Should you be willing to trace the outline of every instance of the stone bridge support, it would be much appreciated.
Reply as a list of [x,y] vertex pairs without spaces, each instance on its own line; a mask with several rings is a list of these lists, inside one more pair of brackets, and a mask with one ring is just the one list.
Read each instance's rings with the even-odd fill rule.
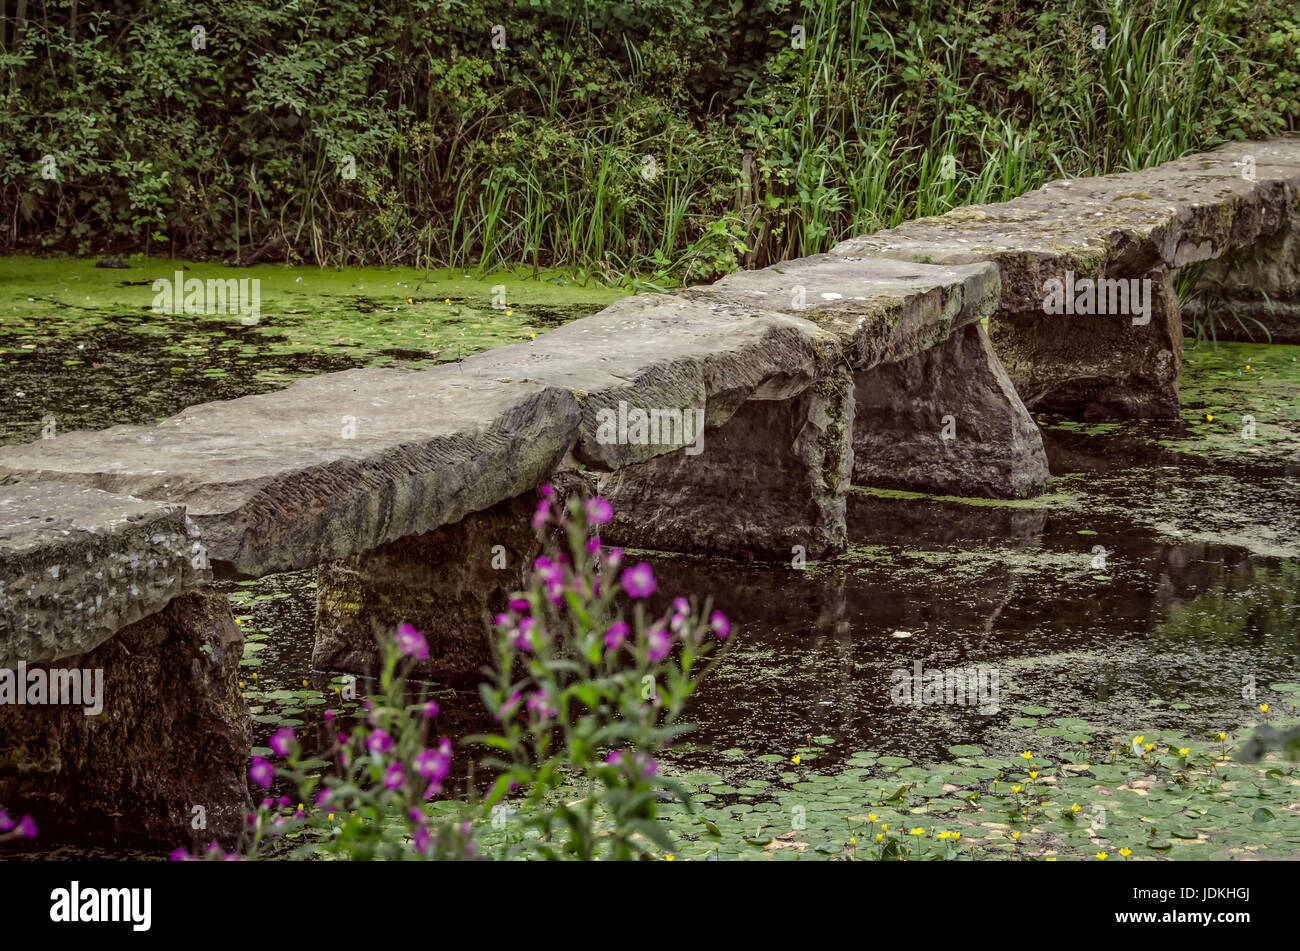
[[743,558],[789,559],[797,548],[814,560],[842,551],[846,545],[845,500],[851,481],[853,454],[854,387],[848,367],[838,367],[796,395],[783,399],[750,399],[720,426],[706,429],[697,453],[689,446],[597,477],[598,491],[614,505],[614,519],[601,536],[607,543],[669,551],[720,554]]
[[194,849],[215,841],[233,847],[252,808],[247,778],[252,744],[249,712],[238,681],[243,640],[224,594],[201,588],[176,598],[163,610],[123,628],[117,635],[84,654],[8,668],[27,678],[26,698],[30,701],[34,682],[54,682],[50,671],[72,671],[82,679],[101,677],[100,712],[90,714],[84,704],[54,704],[47,689],[45,703],[0,703],[0,803],[8,812],[33,813],[39,827],[56,838],[94,833],[96,838]]
[[392,636],[399,624],[407,622],[426,635],[430,658],[415,665],[415,673],[441,679],[455,679],[475,674],[493,658],[488,638],[492,618],[506,608],[509,595],[523,586],[527,570],[541,550],[530,523],[537,495],[530,492],[424,534],[409,537],[318,568],[316,636],[312,659],[313,667],[364,674],[377,672],[380,642]]
[[853,428],[854,455],[853,484],[950,495],[1010,498],[1039,493],[1049,477],[1042,437],[998,359],[981,323],[964,327],[945,342],[905,360],[858,373],[855,380],[857,413]]
[[1086,418],[1174,419],[1179,413],[1178,383],[1183,336],[1178,300],[1168,271],[1161,268],[1142,273],[1118,271],[1105,276],[1141,293],[1146,313],[1135,316],[1132,305],[1117,314],[1046,314],[1041,304],[1030,311],[998,311],[989,323],[989,338],[1017,391],[1030,409],[1081,415]]

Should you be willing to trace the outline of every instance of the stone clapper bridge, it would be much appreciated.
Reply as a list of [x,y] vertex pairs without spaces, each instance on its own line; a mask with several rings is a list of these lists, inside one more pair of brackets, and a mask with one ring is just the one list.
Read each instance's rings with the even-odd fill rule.
[[[0,448],[0,667],[104,669],[103,713],[88,717],[80,706],[0,704],[0,806],[34,812],[43,826],[122,831],[165,843],[234,839],[249,809],[250,720],[238,681],[242,639],[226,597],[211,587],[214,576],[246,578],[317,567],[316,667],[359,671],[375,658],[377,633],[409,620],[430,637],[429,675],[473,671],[488,657],[484,616],[521,585],[535,545],[529,521],[539,485],[579,477],[615,506],[604,542],[658,550],[786,560],[832,556],[846,545],[845,498],[852,484],[1002,498],[1036,494],[1049,477],[1042,439],[1027,407],[1099,417],[1166,418],[1176,416],[1182,330],[1171,278],[1185,265],[1212,260],[1222,273],[1254,267],[1252,285],[1232,289],[1242,307],[1300,307],[1300,138],[1238,144],[1140,172],[1053,183],[1004,204],[969,207],[842,243],[830,252],[671,293],[635,295],[536,338],[430,370],[362,369],[304,379],[276,392],[191,407],[156,426],[119,426]],[[1072,278],[1150,280],[1146,314],[1047,314],[1045,285]],[[705,423],[702,447],[682,427],[660,426],[659,443],[610,437],[610,418],[636,419],[636,410]],[[491,566],[503,546],[509,569]]]

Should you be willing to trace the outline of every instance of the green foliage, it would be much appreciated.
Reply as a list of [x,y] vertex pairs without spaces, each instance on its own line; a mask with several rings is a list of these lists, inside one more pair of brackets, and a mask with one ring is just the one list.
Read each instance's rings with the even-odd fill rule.
[[[282,728],[269,741],[280,762],[254,757],[250,775],[254,786],[270,790],[276,777],[292,786],[297,800],[265,798],[234,856],[363,860],[518,858],[632,859],[675,850],[674,839],[658,815],[660,800],[692,809],[690,790],[658,770],[658,757],[690,728],[679,721],[692,691],[721,655],[731,627],[723,615],[679,598],[664,617],[650,617],[643,601],[654,589],[653,575],[644,563],[622,572],[622,550],[601,549],[593,533],[612,513],[604,500],[559,502],[548,485],[533,522],[535,528],[564,540],[536,561],[528,588],[512,597],[509,610],[496,618],[495,670],[479,688],[484,704],[500,727],[495,734],[468,737],[462,742],[489,753],[480,764],[490,772],[487,793],[478,796],[471,777],[464,796],[445,796],[453,752],[450,740],[430,741],[437,704],[408,696],[406,680],[415,661],[429,656],[425,638],[406,624],[384,646],[378,693],[367,701],[365,722],[338,735],[324,759],[306,759],[291,728]],[[202,858],[229,857],[214,845]],[[181,848],[172,858],[193,858]]]
[[[736,268],[824,250],[843,237],[972,202],[1003,200],[1051,178],[1144,167],[1227,140],[1294,129],[1300,116],[1300,18],[1285,0],[979,0],[960,6],[923,0],[759,0],[626,0],[422,0],[304,5],[263,0],[148,0],[144,3],[21,2],[0,7],[0,61],[11,81],[0,92],[0,197],[5,246],[283,260],[488,268],[508,263],[569,267],[601,280],[655,283],[697,280]],[[56,177],[41,177],[47,156],[54,156]],[[1094,28],[1104,28],[1106,42],[1094,48]]]

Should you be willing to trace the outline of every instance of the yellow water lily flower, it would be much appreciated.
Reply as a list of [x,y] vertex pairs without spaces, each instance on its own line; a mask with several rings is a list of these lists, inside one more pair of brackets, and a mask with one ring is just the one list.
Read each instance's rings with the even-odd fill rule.
[[1033,753],[1032,755],[1031,751],[1026,750],[1021,754],[1021,758],[1028,760],[1032,759]]
[[1017,793],[1019,792],[1021,787],[1018,785],[1013,785],[1011,788],[1013,793]]
[[1071,813],[1077,813],[1080,811],[1080,807],[1076,802],[1071,805]]
[[1038,776],[1038,772],[1036,771],[1030,771],[1029,775],[1031,779],[1036,779]]
[[675,856],[672,854],[665,854],[665,860],[670,862],[675,861]]
[[918,827],[910,830],[910,834],[916,836],[920,836],[925,834],[924,828]]
[[1190,753],[1190,749],[1186,747],[1178,749],[1180,755],[1186,756]]
[[796,765],[799,765],[801,761],[801,757],[798,755],[792,756],[791,762]]
[[1259,709],[1263,712],[1267,712],[1269,708],[1269,704],[1265,703],[1259,705]]
[[883,838],[883,834],[879,833],[877,833],[875,839],[877,843],[881,842]]
[[1104,861],[1107,857],[1107,853],[1103,851],[1104,852],[1097,852],[1096,855],[1097,859]]
[[1131,854],[1131,850],[1126,847],[1119,849],[1119,854],[1123,857],[1127,858]]
[[874,824],[877,820],[876,814],[869,814],[868,819],[870,823]]

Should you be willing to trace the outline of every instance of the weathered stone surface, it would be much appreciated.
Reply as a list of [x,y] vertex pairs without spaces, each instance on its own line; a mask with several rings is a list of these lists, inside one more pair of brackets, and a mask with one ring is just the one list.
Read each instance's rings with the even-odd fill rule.
[[1253,246],[1233,252],[1203,266],[1193,294],[1184,307],[1185,317],[1216,317],[1215,338],[1300,344],[1300,188],[1288,186],[1289,212],[1285,225],[1275,234],[1262,238]]
[[773,265],[761,270],[732,274],[707,287],[692,288],[680,293],[697,300],[718,300],[803,318],[841,338],[849,364],[856,369],[868,369],[881,363],[906,359],[949,338],[957,329],[992,315],[998,305],[1000,284],[996,267],[988,263],[951,266],[928,265],[885,258],[868,259],[824,254]]
[[1183,335],[1179,307],[1168,271],[1154,270],[1139,279],[1149,281],[1147,324],[1136,324],[1129,314],[1083,316],[1045,315],[1041,310],[1023,313],[1001,312],[990,324],[990,340],[1026,406],[1036,409],[1078,414],[1088,419],[1112,418],[1157,419],[1177,418],[1179,408],[1178,382]]
[[841,551],[846,543],[844,514],[853,461],[851,430],[854,413],[852,375],[842,364],[813,386],[789,400],[750,400],[722,426],[706,430],[701,452],[689,456],[686,448],[598,477],[599,492],[613,503],[614,519],[601,533],[607,543],[674,551],[718,553],[745,558],[790,558],[793,547],[801,545],[810,559]]
[[[1050,404],[1061,410],[1105,411],[1167,416],[1174,391],[1163,381],[1170,354],[1176,379],[1178,348],[1169,344],[1174,329],[1154,319],[1144,327],[1150,338],[1139,347],[1157,366],[1121,358],[1110,364],[1084,357],[1090,330],[1102,321],[1096,317],[1048,318],[1043,309],[1047,282],[1072,271],[1077,279],[1138,278],[1222,256],[1279,234],[1287,220],[1294,190],[1300,183],[1300,137],[1237,144],[1142,171],[1052,183],[1003,204],[964,207],[943,216],[912,221],[890,230],[844,242],[831,251],[838,255],[879,255],[917,261],[951,264],[992,261],[1001,275],[1001,302],[990,328],[994,345],[1028,407]],[[1073,351],[1078,359],[1037,367],[1031,376],[1024,375],[1027,354]],[[1050,339],[1018,342],[1024,336],[1054,338],[1064,333],[1066,320],[1083,326],[1069,331],[1070,345],[1054,348]],[[1092,349],[1099,353],[1116,344],[1117,326],[1098,330],[1101,339]],[[1138,325],[1117,343],[1128,347],[1144,329]],[[1072,387],[1082,369],[1091,376],[1087,386]],[[1254,176],[1243,175],[1248,155],[1254,159]],[[1073,402],[1065,399],[1073,387],[1079,391]],[[997,324],[1010,319],[1014,326],[1000,330]],[[1008,349],[1016,339],[1020,353]]]
[[531,492],[425,534],[387,544],[373,551],[321,567],[318,572],[316,639],[312,667],[372,674],[379,670],[379,646],[405,621],[423,633],[429,645],[429,659],[416,663],[415,672],[446,680],[474,674],[491,661],[489,634],[491,619],[506,608],[509,595],[523,587],[526,569],[541,551],[530,522],[537,496]]
[[[233,843],[251,806],[246,774],[251,754],[251,732],[247,706],[237,681],[243,641],[224,595],[202,588],[172,601],[163,611],[136,622],[90,652],[61,662],[60,669],[102,670],[102,712],[89,717],[82,706],[0,704],[0,803],[10,810],[32,813],[41,829],[53,837],[86,830],[102,841],[115,831],[124,840],[143,838],[167,846],[218,841]],[[193,828],[201,818],[205,828]]]
[[721,426],[747,399],[784,400],[805,389],[839,359],[840,340],[811,322],[721,300],[699,300],[680,295],[643,294],[621,300],[597,314],[565,325],[531,342],[498,348],[467,359],[461,366],[467,376],[564,387],[574,392],[582,407],[581,431],[573,454],[580,463],[608,470],[644,461],[693,442],[674,427],[669,438],[642,443],[602,430],[602,420],[618,419],[621,403],[625,410],[702,412],[706,427]]
[[544,480],[574,442],[579,414],[577,399],[565,389],[518,382],[507,384],[447,367],[415,372],[384,369],[355,370],[301,380],[284,390],[193,407],[154,427],[120,426],[97,432],[74,432],[31,444],[0,447],[0,480],[11,482],[61,481],[185,505],[216,568],[248,577],[321,564],[438,527],[520,493]]
[[209,580],[195,526],[187,523],[183,507],[130,498],[80,486],[46,485],[0,486],[0,664],[51,661],[92,650],[121,628],[159,611],[184,590]]
[[972,323],[946,341],[907,360],[886,364],[855,374],[856,410],[853,426],[853,484],[957,495],[1009,498],[1038,493],[1049,477],[1042,437],[998,361],[982,325]]

